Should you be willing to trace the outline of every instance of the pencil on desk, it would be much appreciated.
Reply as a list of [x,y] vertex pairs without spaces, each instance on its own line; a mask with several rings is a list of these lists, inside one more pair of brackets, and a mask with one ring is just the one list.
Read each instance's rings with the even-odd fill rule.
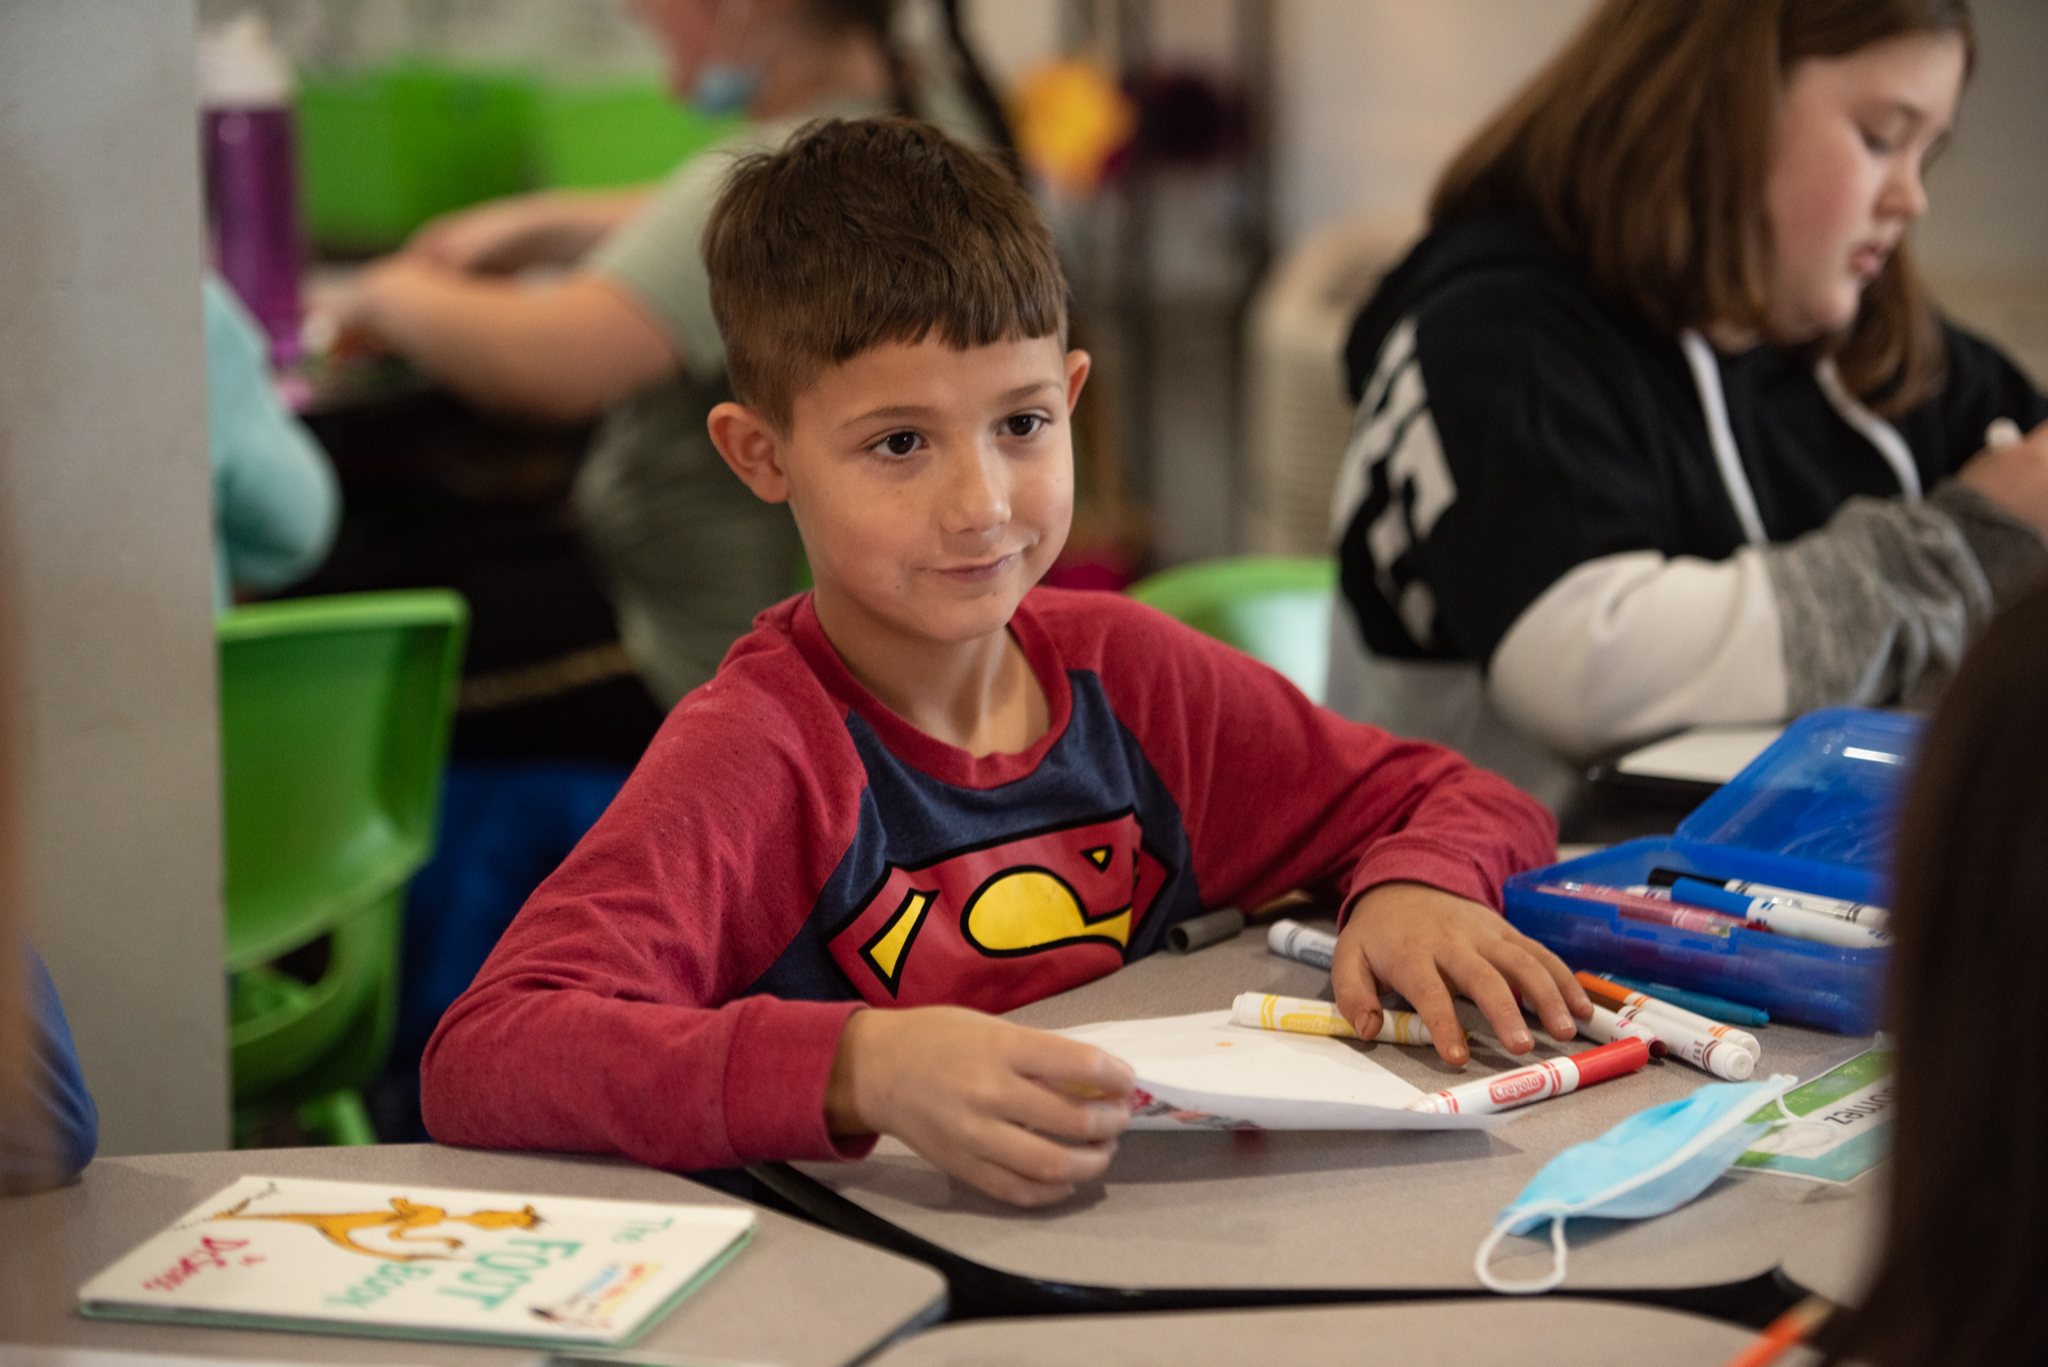
[[1778,1360],[1786,1351],[1807,1341],[1811,1334],[1825,1323],[1835,1308],[1832,1302],[1818,1295],[1810,1295],[1775,1320],[1741,1352],[1727,1363],[1725,1367],[1767,1367]]

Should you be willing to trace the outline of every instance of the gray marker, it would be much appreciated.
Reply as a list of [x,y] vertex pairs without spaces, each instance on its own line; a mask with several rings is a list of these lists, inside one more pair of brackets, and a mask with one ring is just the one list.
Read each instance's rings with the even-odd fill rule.
[[1268,933],[1268,948],[1272,953],[1325,970],[1330,969],[1334,960],[1334,952],[1338,942],[1336,934],[1287,919],[1274,922]]
[[1246,922],[1242,913],[1233,908],[1223,908],[1177,923],[1166,931],[1165,943],[1169,953],[1184,954],[1233,938],[1241,932]]

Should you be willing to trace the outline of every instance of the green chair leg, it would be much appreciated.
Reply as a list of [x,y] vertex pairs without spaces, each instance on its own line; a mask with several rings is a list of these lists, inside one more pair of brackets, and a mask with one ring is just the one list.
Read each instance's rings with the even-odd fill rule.
[[378,1143],[378,1138],[360,1093],[351,1088],[344,1088],[301,1104],[294,1113],[298,1124],[309,1136],[319,1135],[327,1144],[337,1146],[370,1146]]

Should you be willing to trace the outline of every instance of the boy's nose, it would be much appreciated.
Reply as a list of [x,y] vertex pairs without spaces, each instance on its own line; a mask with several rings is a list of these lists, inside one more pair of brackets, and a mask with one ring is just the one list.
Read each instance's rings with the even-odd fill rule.
[[1009,519],[1008,481],[1001,454],[977,449],[965,454],[953,464],[942,515],[945,531],[985,535],[1003,526]]

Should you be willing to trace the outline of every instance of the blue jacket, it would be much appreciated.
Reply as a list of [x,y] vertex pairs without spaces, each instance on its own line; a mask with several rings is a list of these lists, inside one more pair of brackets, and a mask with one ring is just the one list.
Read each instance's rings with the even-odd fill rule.
[[219,278],[209,274],[204,283],[211,463],[214,495],[216,608],[229,607],[233,585],[263,591],[283,588],[309,575],[324,559],[334,540],[340,513],[339,483],[323,449],[274,394],[266,360],[266,345],[254,322]]
[[25,942],[22,947],[29,1002],[27,1105],[0,1108],[0,1193],[19,1193],[60,1185],[73,1179],[91,1160],[97,1147],[98,1115],[80,1070],[74,1045],[56,989],[40,957]]

